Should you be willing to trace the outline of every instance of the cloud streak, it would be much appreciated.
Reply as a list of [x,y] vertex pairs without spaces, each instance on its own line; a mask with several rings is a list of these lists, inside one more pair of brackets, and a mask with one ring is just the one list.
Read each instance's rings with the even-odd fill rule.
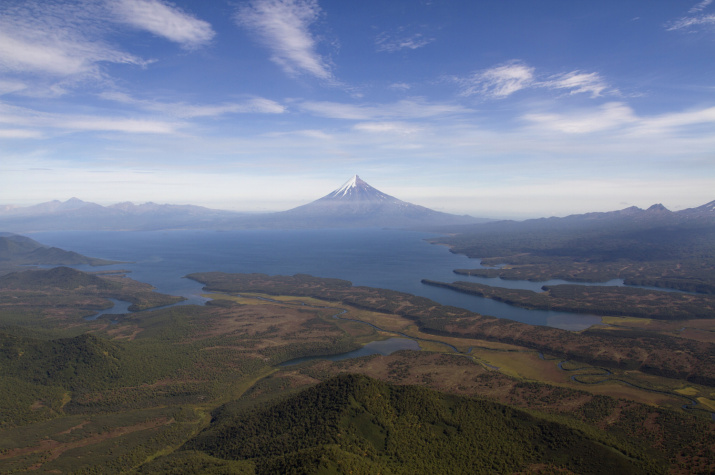
[[94,84],[106,86],[111,80],[103,66],[108,63],[145,67],[155,61],[133,54],[110,40],[120,27],[127,25],[179,44],[186,49],[194,49],[210,42],[214,35],[211,25],[186,13],[168,3],[158,0],[122,0],[104,1],[82,0],[50,1],[16,1],[0,2],[0,71],[6,74],[7,79],[21,80],[23,87],[9,91],[30,96],[59,96],[80,85]]
[[112,9],[119,20],[140,29],[145,30],[179,44],[186,49],[194,49],[207,44],[211,41],[215,34],[210,24],[194,17],[171,5],[158,0],[122,0],[110,3]]
[[548,80],[537,84],[538,87],[545,87],[551,89],[567,89],[570,95],[582,93],[589,93],[593,98],[601,96],[608,88],[608,86],[598,73],[585,73],[578,71],[572,72],[555,76]]
[[351,104],[322,101],[324,102],[308,101],[299,104],[300,108],[315,115],[329,118],[366,121],[371,120],[406,120],[468,113],[470,110],[460,105],[447,103],[432,103],[419,99],[411,99],[388,104]]
[[216,117],[228,114],[260,113],[265,114],[283,114],[286,110],[285,106],[266,98],[255,97],[242,102],[226,103],[215,105],[202,105],[188,104],[181,102],[164,102],[136,99],[124,93],[113,92],[100,94],[103,99],[136,106],[142,109],[161,113],[184,119],[206,117]]
[[693,29],[698,26],[715,27],[715,14],[702,14],[703,11],[709,7],[713,0],[703,0],[694,6],[689,10],[687,15],[673,22],[666,25],[666,30],[671,31]]
[[475,73],[469,78],[460,81],[463,86],[462,95],[467,96],[478,95],[491,98],[504,98],[520,90],[528,87],[532,84],[534,76],[534,68],[530,67],[519,61],[513,61],[482,71]]
[[420,33],[417,33],[409,35],[403,34],[401,30],[397,34],[383,33],[377,36],[375,43],[378,52],[395,52],[406,49],[413,50],[421,48],[435,41],[435,38],[427,37]]
[[28,138],[33,135],[37,137],[42,129],[51,129],[62,132],[114,132],[146,134],[173,134],[183,125],[179,123],[160,120],[92,115],[68,114],[41,112],[34,111],[29,109],[0,103],[0,124],[9,124],[15,127],[26,127],[22,129],[15,129],[17,135],[24,135],[18,132],[22,130]]
[[594,72],[588,73],[580,71],[575,71],[550,76],[543,80],[538,79],[534,68],[517,59],[488,69],[479,71],[467,78],[456,78],[457,83],[462,86],[462,96],[478,96],[489,99],[503,99],[521,90],[541,88],[567,91],[569,95],[584,93],[588,93],[594,98],[599,97],[607,93],[614,93],[605,81],[599,74]]
[[41,74],[57,77],[82,76],[99,76],[98,63],[105,62],[144,65],[148,62],[134,55],[111,46],[103,40],[104,26],[107,16],[101,4],[83,2],[66,4],[28,2],[8,6],[0,12],[0,69],[12,74]]
[[323,80],[332,80],[333,75],[328,64],[316,51],[316,40],[310,30],[311,25],[319,18],[322,12],[316,0],[255,0],[237,10],[235,19],[239,26],[243,26],[255,34],[258,40],[272,52],[271,59],[290,75],[307,74]]

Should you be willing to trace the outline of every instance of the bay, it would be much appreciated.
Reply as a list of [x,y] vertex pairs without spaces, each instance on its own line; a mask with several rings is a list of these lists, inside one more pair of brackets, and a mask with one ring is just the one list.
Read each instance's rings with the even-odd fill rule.
[[[457,280],[481,282],[500,280],[455,275],[452,270],[460,268],[480,268],[479,261],[452,253],[444,246],[432,245],[425,241],[435,234],[385,229],[330,229],[326,230],[262,230],[208,231],[186,230],[141,232],[91,231],[40,232],[32,234],[32,238],[42,243],[94,257],[127,262],[122,264],[84,270],[127,269],[133,279],[152,284],[159,292],[186,297],[186,303],[203,304],[207,299],[202,296],[201,284],[182,277],[190,273],[216,271],[239,273],[263,273],[271,275],[293,275],[297,273],[348,280],[357,285],[385,288],[427,297],[439,303],[464,308],[481,314],[510,319],[534,325],[545,325],[572,330],[579,330],[601,322],[598,316],[571,313],[522,309],[499,302],[422,284],[422,279],[450,282]],[[522,282],[523,288],[536,289],[547,283]],[[504,287],[518,285],[519,281],[502,281]],[[564,281],[548,281],[552,285]]]

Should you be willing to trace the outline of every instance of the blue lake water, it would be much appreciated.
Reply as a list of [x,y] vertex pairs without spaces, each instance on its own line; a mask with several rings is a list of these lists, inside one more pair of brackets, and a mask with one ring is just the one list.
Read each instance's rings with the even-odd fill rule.
[[129,313],[130,302],[110,298],[109,300],[114,304],[111,308],[100,311],[94,315],[84,318],[87,320],[95,320],[103,315],[119,315]]
[[[182,277],[190,273],[214,271],[241,273],[264,273],[272,275],[292,275],[298,273],[349,280],[352,284],[392,289],[426,297],[442,304],[465,308],[480,313],[536,325],[545,325],[574,330],[583,329],[601,321],[597,316],[560,312],[525,310],[494,301],[422,284],[421,279],[451,282],[459,280],[485,283],[491,285],[539,290],[542,285],[564,283],[560,281],[538,282],[512,281],[455,275],[453,269],[481,267],[478,260],[451,253],[446,247],[428,244],[425,240],[436,235],[416,232],[375,229],[341,230],[313,230],[165,231],[143,232],[45,232],[32,234],[32,238],[42,243],[94,257],[131,262],[118,265],[87,269],[87,270],[128,269],[133,279],[151,284],[160,292],[187,297],[189,303],[203,304],[201,284]],[[614,281],[612,285],[622,285],[622,281]]]

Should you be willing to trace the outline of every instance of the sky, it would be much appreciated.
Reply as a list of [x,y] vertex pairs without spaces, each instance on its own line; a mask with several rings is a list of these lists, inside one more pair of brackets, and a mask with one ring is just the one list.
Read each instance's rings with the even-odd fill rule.
[[445,212],[495,218],[526,218],[643,207],[661,203],[673,211],[698,206],[715,199],[715,0],[612,0],[590,1],[556,0],[222,0],[200,1],[128,0],[1,0],[0,5],[0,204],[28,205],[74,197],[106,205],[125,201],[188,204],[242,211],[279,211],[324,197],[355,174],[373,186],[397,198]]

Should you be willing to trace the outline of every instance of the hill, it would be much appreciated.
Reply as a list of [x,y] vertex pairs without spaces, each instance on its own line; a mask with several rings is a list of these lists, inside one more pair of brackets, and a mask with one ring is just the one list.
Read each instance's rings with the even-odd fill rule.
[[0,275],[14,269],[18,266],[37,265],[85,265],[98,266],[114,264],[118,262],[84,256],[72,251],[67,251],[54,247],[46,246],[27,237],[9,233],[0,233]]
[[534,469],[538,466],[578,473],[654,473],[655,465],[628,456],[571,428],[533,416],[524,411],[488,401],[447,395],[416,386],[394,386],[360,375],[341,375],[321,383],[270,407],[247,414],[232,415],[224,413],[214,420],[210,428],[185,445],[186,449],[199,450],[218,458],[253,461],[256,466],[256,473],[314,473],[465,473],[509,473]]

